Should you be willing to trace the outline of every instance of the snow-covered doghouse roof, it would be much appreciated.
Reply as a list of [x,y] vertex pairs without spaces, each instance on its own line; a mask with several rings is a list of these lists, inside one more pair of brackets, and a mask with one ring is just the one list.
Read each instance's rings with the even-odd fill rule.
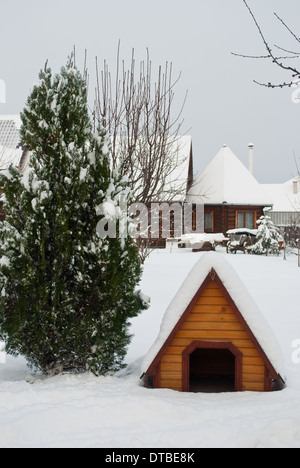
[[258,182],[246,167],[245,167],[228,146],[224,145],[202,173],[195,181],[188,193],[187,201],[191,203],[218,204],[241,205],[272,206],[272,199],[265,189]]
[[21,126],[21,118],[17,115],[0,115],[0,170],[7,169],[10,164],[17,166],[19,165],[22,154],[22,149],[16,147],[19,145],[20,141],[19,131]]
[[265,318],[243,283],[233,268],[223,256],[215,252],[207,252],[199,260],[189,274],[167,309],[162,321],[160,331],[156,340],[145,357],[142,366],[142,374],[145,374],[153,364],[159,355],[166,342],[172,334],[180,320],[197,294],[200,288],[212,270],[217,274],[248,327],[252,333],[265,356],[277,374],[284,378],[285,374],[283,360],[280,347],[274,334]]

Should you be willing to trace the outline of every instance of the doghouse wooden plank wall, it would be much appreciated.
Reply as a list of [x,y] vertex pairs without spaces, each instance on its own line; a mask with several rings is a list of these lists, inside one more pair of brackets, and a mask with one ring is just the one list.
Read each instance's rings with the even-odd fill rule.
[[[270,391],[275,382],[282,383],[282,379],[275,368],[245,319],[243,312],[237,305],[215,269],[211,269],[198,288],[169,334],[161,344],[160,348],[152,361],[145,371],[144,376],[151,377],[153,388],[168,388],[180,391],[192,391],[192,378],[204,381],[204,377],[210,378],[217,382],[217,377],[223,382],[227,378],[228,385],[232,378],[232,391]],[[184,286],[178,296],[179,303],[184,294]],[[190,280],[194,282],[198,275],[192,274]],[[185,286],[189,291],[188,278],[186,279]],[[176,311],[176,297],[172,307]],[[215,252],[206,255],[217,255]]]
[[[250,390],[263,391],[265,388],[265,365],[256,348],[253,342],[236,315],[231,306],[218,285],[215,281],[208,281],[208,282],[190,312],[186,314],[185,320],[178,328],[169,346],[167,347],[160,360],[160,388],[171,388],[175,390],[183,390],[184,381],[182,373],[189,370],[183,368],[183,352],[195,341],[201,341],[208,344],[215,341],[223,343],[232,343],[235,347],[241,351],[243,357],[242,362],[242,387],[237,390]],[[184,390],[188,390],[186,384]]]

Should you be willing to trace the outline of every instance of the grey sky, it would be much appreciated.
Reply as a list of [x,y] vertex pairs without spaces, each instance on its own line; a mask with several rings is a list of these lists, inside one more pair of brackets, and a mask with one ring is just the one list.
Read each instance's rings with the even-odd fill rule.
[[[147,46],[153,63],[153,76],[158,65],[173,61],[174,79],[182,71],[180,83],[175,88],[175,105],[179,108],[187,89],[189,93],[183,116],[185,120],[184,129],[192,135],[195,167],[200,172],[224,144],[228,144],[238,157],[246,164],[248,159],[248,142],[255,143],[254,173],[259,181],[269,183],[284,182],[296,174],[293,152],[300,158],[300,134],[299,129],[300,105],[293,104],[291,99],[292,89],[270,90],[254,85],[253,80],[280,82],[291,78],[269,62],[248,60],[232,56],[231,51],[249,54],[265,54],[264,49],[251,18],[242,0],[108,0],[50,0],[0,0],[0,78],[6,82],[6,104],[0,104],[0,114],[15,114],[21,111],[30,90],[46,60],[55,72],[63,66],[74,45],[76,46],[78,67],[83,63],[84,50],[88,49],[88,63],[90,75],[94,75],[94,56],[98,56],[100,63],[105,57],[112,66],[115,62],[118,40],[121,39],[121,56],[129,63],[131,48],[135,48],[137,60],[145,58]],[[249,0],[271,44],[275,43],[284,47],[295,47],[288,32],[277,22],[272,12],[277,12],[299,36],[300,32],[300,0]]]

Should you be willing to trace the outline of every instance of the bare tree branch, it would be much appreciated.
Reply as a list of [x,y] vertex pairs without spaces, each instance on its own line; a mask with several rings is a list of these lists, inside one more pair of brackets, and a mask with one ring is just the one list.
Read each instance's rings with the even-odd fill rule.
[[[234,53],[232,51],[232,55],[245,58],[256,59],[269,59],[273,57],[270,55],[260,55],[262,56],[249,55]],[[299,58],[300,57],[300,53],[299,55],[291,56],[281,56],[275,58],[278,60],[284,60],[288,59]],[[283,49],[275,45],[273,45],[277,48],[283,50],[285,49]],[[288,52],[287,50],[286,52]]]
[[295,35],[295,34],[287,25],[275,12],[274,14],[276,17],[290,33],[296,40],[296,41],[300,43],[300,38]]
[[[278,84],[268,83],[262,83],[258,81],[254,80],[255,83],[265,87],[272,88],[276,88],[293,87],[295,78],[300,78],[300,67],[298,68],[290,64],[286,64],[282,61],[289,60],[300,59],[300,53],[294,52],[282,47],[275,45],[273,46],[277,49],[285,52],[292,55],[284,56],[279,56],[275,55],[260,26],[252,10],[249,6],[246,0],[243,1],[249,12],[254,22],[260,36],[267,51],[267,55],[255,56],[233,53],[233,55],[245,58],[258,59],[269,59],[276,65],[280,68],[286,71],[291,72],[292,76],[290,81]],[[280,23],[285,27],[295,40],[299,43],[300,39],[275,12],[274,15]]]
[[[165,200],[173,198],[174,194],[167,193],[167,181],[170,175],[178,165],[178,142],[183,123],[182,114],[187,95],[185,95],[182,106],[173,118],[174,91],[176,84],[180,81],[181,73],[174,81],[172,76],[173,70],[173,64],[166,62],[164,67],[160,66],[157,73],[156,82],[152,82],[152,66],[148,49],[146,55],[146,59],[137,66],[133,49],[129,68],[127,69],[124,61],[120,61],[120,43],[118,44],[116,70],[114,79],[105,60],[101,72],[96,58],[96,69],[97,81],[95,113],[96,117],[106,129],[111,138],[113,162],[116,167],[122,161],[123,170],[127,177],[134,192],[136,201],[147,202],[155,200]],[[184,186],[180,189],[184,194]]]
[[237,53],[232,52],[231,54],[238,57],[253,59],[269,59],[270,57],[270,55],[263,55],[259,56],[253,55],[248,55]]
[[253,82],[263,87],[271,88],[275,89],[276,88],[281,88],[281,89],[285,87],[293,87],[294,85],[294,81],[293,81],[289,83],[283,82],[285,83],[276,84],[270,83],[272,82],[267,83],[263,83],[256,80],[252,80],[255,81]]
[[292,59],[295,58],[299,58],[300,56],[300,52],[291,51],[276,45],[275,43],[274,46],[280,50],[281,50],[289,54],[292,54],[286,57],[282,57],[284,58],[288,58]]

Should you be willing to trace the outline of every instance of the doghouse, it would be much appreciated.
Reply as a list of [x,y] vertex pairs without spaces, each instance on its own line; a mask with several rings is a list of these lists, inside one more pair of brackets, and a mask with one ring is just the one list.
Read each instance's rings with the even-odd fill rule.
[[280,348],[268,324],[237,274],[222,254],[208,252],[202,257],[190,273],[168,308],[163,319],[159,336],[145,358],[142,370],[142,377],[146,384],[154,388],[166,388],[187,392],[268,391],[283,388],[283,378],[284,374]]

